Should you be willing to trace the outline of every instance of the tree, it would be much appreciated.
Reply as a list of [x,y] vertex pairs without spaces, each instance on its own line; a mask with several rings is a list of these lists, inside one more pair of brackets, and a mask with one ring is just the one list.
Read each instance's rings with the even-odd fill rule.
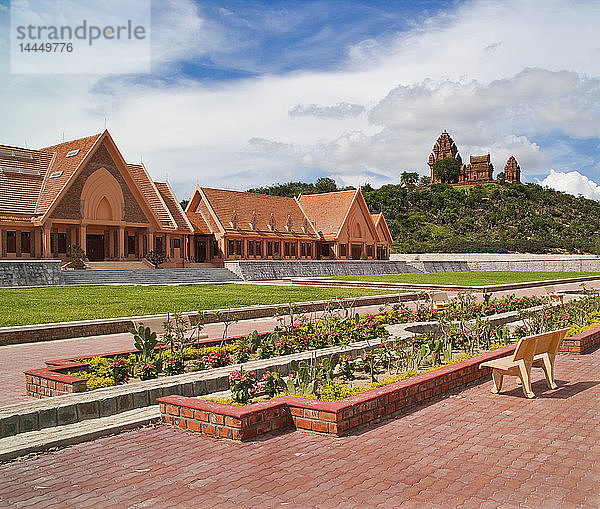
[[434,164],[433,170],[435,177],[443,183],[455,183],[458,181],[460,173],[461,165],[454,157],[447,157],[446,158],[438,159]]
[[505,180],[505,173],[503,172],[499,172],[497,176],[497,180],[500,182],[504,182]]
[[419,181],[419,174],[416,172],[409,172],[403,171],[400,176],[400,183],[405,187],[414,187],[418,185]]
[[183,210],[184,208],[184,211],[187,206],[189,202],[189,200],[184,200],[180,201],[180,204],[182,208]]
[[428,176],[422,176],[419,181],[419,186],[423,187],[427,187],[431,185],[431,178]]
[[322,177],[317,180],[315,186],[316,192],[318,193],[333,192],[338,190],[335,180],[326,177]]

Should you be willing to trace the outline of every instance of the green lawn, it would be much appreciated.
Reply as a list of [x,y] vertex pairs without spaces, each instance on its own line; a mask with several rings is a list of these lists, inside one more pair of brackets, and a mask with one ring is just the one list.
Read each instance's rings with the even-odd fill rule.
[[478,286],[525,282],[534,281],[549,280],[570,278],[599,275],[598,273],[582,272],[555,272],[533,271],[529,272],[521,271],[493,271],[485,272],[426,273],[387,275],[359,276],[352,276],[336,277],[335,279],[347,280],[370,281],[401,283]]
[[225,284],[221,285],[158,286],[83,286],[36,288],[10,288],[0,289],[0,326],[10,326],[53,322],[167,313],[175,308],[179,311],[192,311],[246,306],[257,304],[281,304],[291,302],[332,299],[338,297],[349,297],[386,293],[379,290],[298,286],[291,287],[285,286],[246,285]]

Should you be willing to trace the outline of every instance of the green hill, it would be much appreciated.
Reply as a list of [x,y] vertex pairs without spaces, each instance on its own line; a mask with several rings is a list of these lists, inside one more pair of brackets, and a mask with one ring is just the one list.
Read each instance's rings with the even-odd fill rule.
[[[600,202],[544,188],[536,184],[481,185],[466,187],[452,187],[443,183],[426,188],[410,188],[400,185],[385,185],[377,189],[367,185],[361,189],[372,213],[383,212],[395,241],[392,249],[397,252],[521,252],[544,253],[600,253]],[[319,192],[315,185],[296,182],[255,189],[250,191],[293,197],[300,188],[305,192]]]

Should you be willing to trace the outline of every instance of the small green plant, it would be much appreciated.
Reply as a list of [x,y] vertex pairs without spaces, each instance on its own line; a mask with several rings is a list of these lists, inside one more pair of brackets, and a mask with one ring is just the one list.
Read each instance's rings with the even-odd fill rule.
[[166,254],[162,251],[156,250],[152,250],[148,253],[147,257],[148,261],[156,268],[158,268],[166,259]]
[[69,262],[71,267],[76,270],[80,270],[85,269],[85,263],[86,255],[84,251],[79,244],[76,244],[71,247],[71,251],[68,255]]
[[252,371],[246,372],[242,366],[240,370],[232,371],[229,376],[229,385],[233,400],[238,403],[243,404],[247,404],[253,397],[257,390],[257,385],[256,374]]
[[273,372],[269,371],[264,374],[261,379],[259,385],[259,391],[264,393],[270,398],[274,397],[278,394],[284,392],[286,389],[286,384],[283,379],[281,375],[277,372]]
[[131,366],[126,359],[118,358],[119,359],[114,359],[110,362],[108,364],[105,371],[107,375],[113,379],[117,384],[122,384],[127,382],[131,374]]
[[156,364],[151,362],[145,361],[146,362],[141,362],[136,365],[134,369],[134,374],[138,377],[143,381],[144,380],[154,379],[158,377],[158,368]]
[[152,332],[150,328],[140,325],[137,329],[131,327],[130,332],[134,337],[134,346],[139,352],[139,357],[142,362],[146,362],[155,358],[155,348],[158,342],[156,333]]
[[318,384],[315,371],[309,364],[304,361],[298,362],[294,360],[291,363],[291,368],[292,372],[289,377],[286,384],[286,392],[293,396],[310,396],[315,394]]
[[185,372],[185,364],[181,356],[176,356],[168,358],[163,361],[163,370],[168,376],[181,374]]

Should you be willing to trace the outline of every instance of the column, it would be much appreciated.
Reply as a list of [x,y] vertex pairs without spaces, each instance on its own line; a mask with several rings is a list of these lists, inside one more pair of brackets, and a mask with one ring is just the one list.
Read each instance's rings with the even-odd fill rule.
[[52,257],[56,259],[60,258],[59,257],[58,250],[58,228],[53,228],[52,231],[54,234],[54,249],[52,253]]
[[51,233],[51,224],[45,224],[43,228],[42,241],[42,258],[49,258],[52,256],[51,249],[50,235]]
[[80,227],[80,235],[79,239],[80,243],[80,246],[84,253],[85,253],[87,248],[86,245],[87,225],[83,223]]
[[16,257],[21,257],[21,231],[19,230],[17,230],[15,236],[16,234]]
[[195,238],[192,234],[191,236],[186,236],[188,247],[188,257],[190,262],[195,262]]
[[125,237],[125,231],[124,226],[119,226],[118,235],[118,259],[123,261],[125,257],[124,252],[125,245],[124,244],[125,240],[124,235]]
[[[154,250],[154,235],[152,230],[148,230],[148,252]],[[146,256],[149,253],[145,253]]]
[[6,237],[6,230],[0,230],[0,236],[1,254],[2,258],[6,257],[7,242]]
[[140,254],[141,252],[140,239],[140,234],[139,230],[135,230],[135,255],[136,259],[140,259],[141,258]]

